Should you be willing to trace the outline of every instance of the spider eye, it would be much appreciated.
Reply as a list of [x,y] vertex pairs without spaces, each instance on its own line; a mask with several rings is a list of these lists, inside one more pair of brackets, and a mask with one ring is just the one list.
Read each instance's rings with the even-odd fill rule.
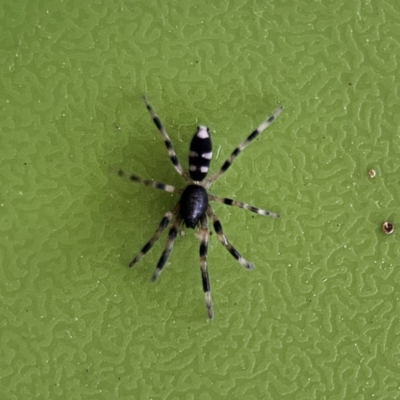
[[189,174],[193,181],[202,181],[206,176],[208,172],[210,163],[212,156],[212,144],[210,135],[208,127],[202,126],[198,126],[196,132],[193,137],[190,145],[189,162]]

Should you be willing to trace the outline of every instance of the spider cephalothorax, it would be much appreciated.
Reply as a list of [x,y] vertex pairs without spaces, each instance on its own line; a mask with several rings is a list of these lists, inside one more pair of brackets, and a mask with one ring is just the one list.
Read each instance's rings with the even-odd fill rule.
[[178,173],[186,180],[187,184],[183,190],[170,185],[140,178],[135,175],[119,171],[119,176],[125,176],[131,180],[168,192],[179,194],[181,198],[176,205],[164,215],[157,229],[152,237],[143,247],[139,253],[130,263],[130,268],[134,265],[150,250],[166,228],[172,222],[164,252],[162,253],[151,280],[156,281],[162,271],[171,252],[180,225],[184,223],[187,228],[200,228],[200,267],[204,294],[209,318],[213,318],[213,312],[207,262],[207,254],[209,234],[207,216],[211,221],[215,231],[221,243],[244,268],[251,269],[255,266],[248,262],[230,243],[223,232],[222,225],[208,202],[213,201],[245,209],[261,215],[279,217],[279,215],[238,201],[213,195],[206,190],[230,167],[234,160],[248,144],[252,141],[264,130],[269,127],[281,112],[283,107],[278,108],[234,150],[218,171],[206,180],[212,155],[212,145],[209,130],[206,126],[198,126],[191,142],[189,157],[189,175],[183,170],[178,160],[170,139],[160,120],[148,102],[146,97],[144,97],[145,104],[156,126],[163,137],[171,162]]

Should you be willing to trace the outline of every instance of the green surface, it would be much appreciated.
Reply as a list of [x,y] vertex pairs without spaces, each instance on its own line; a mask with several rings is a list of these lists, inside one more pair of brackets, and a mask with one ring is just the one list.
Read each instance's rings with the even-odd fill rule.
[[[4,0],[0,6],[0,101],[1,105],[0,194],[1,399],[45,399],[318,399],[400,399],[399,242],[400,148],[398,114],[399,101],[400,5],[399,1],[236,1],[204,2],[106,1],[100,2]],[[219,243],[215,234],[211,236],[209,264],[216,319],[207,322],[199,275],[198,242],[191,230],[179,239],[158,283],[149,281],[164,244],[164,239],[131,271],[126,266],[153,232],[161,217],[176,202],[175,196],[122,181],[114,174],[117,167],[178,186],[183,183],[170,164],[163,143],[140,98],[146,93],[168,130],[183,165],[187,166],[188,145],[196,124],[206,124],[212,128],[214,147],[213,172],[220,166],[232,149],[280,103],[286,108],[276,123],[237,159],[233,167],[213,187],[213,192],[281,213],[281,219],[275,220],[216,204],[215,209],[231,242],[258,268],[245,272]],[[386,237],[379,228],[385,219],[395,223],[395,234]],[[378,172],[373,180],[366,173],[371,167]]]

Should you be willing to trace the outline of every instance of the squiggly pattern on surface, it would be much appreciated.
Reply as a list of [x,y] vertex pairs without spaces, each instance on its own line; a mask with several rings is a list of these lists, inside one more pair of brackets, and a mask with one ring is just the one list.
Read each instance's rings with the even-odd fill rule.
[[[398,222],[399,177],[398,92],[398,25],[400,6],[393,0],[375,4],[358,1],[337,3],[236,1],[209,2],[113,1],[101,3],[5,1],[1,5],[1,63],[0,176],[1,370],[0,391],[4,399],[227,399],[399,399],[399,272],[399,248],[395,233],[385,237],[378,228],[385,218]],[[188,140],[197,121],[211,125],[216,152],[212,165],[214,169],[235,145],[279,103],[287,107],[275,126],[242,156],[214,191],[280,212],[281,221],[252,217],[240,210],[219,209],[227,236],[258,268],[248,275],[236,266],[212,236],[209,262],[216,316],[211,325],[206,323],[198,274],[197,241],[189,234],[179,240],[161,281],[155,286],[148,282],[161,247],[157,247],[133,272],[124,267],[174,200],[151,191],[124,185],[112,177],[107,165],[122,162],[143,176],[179,183],[140,100],[145,92],[171,132],[180,159],[187,156]],[[379,172],[372,181],[367,175],[369,167]]]

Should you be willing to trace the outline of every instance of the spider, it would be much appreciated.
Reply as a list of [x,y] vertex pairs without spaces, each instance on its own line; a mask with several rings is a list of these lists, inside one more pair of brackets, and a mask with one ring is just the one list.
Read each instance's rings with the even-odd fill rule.
[[169,157],[175,169],[185,180],[187,184],[184,189],[177,188],[171,185],[141,178],[133,174],[129,174],[122,170],[118,171],[119,175],[132,181],[164,191],[180,195],[180,199],[173,208],[164,214],[154,234],[130,263],[128,267],[133,267],[156,243],[165,229],[172,223],[166,244],[152,277],[152,281],[156,281],[163,270],[173,247],[179,228],[182,223],[188,228],[198,228],[200,243],[200,271],[206,306],[209,320],[213,318],[213,310],[210,285],[207,262],[207,255],[209,236],[207,217],[210,219],[220,242],[239,263],[247,270],[253,269],[254,265],[246,260],[230,243],[224,233],[221,223],[208,202],[212,201],[244,209],[264,216],[279,217],[279,215],[236,200],[222,197],[209,193],[207,189],[224,173],[228,170],[238,155],[262,132],[269,127],[283,110],[282,106],[278,108],[249,135],[230,155],[218,171],[206,179],[212,155],[212,146],[209,129],[205,126],[198,126],[190,144],[189,161],[189,174],[184,171],[178,159],[169,136],[159,118],[144,95],[143,99],[153,121],[160,133],[165,143]]

